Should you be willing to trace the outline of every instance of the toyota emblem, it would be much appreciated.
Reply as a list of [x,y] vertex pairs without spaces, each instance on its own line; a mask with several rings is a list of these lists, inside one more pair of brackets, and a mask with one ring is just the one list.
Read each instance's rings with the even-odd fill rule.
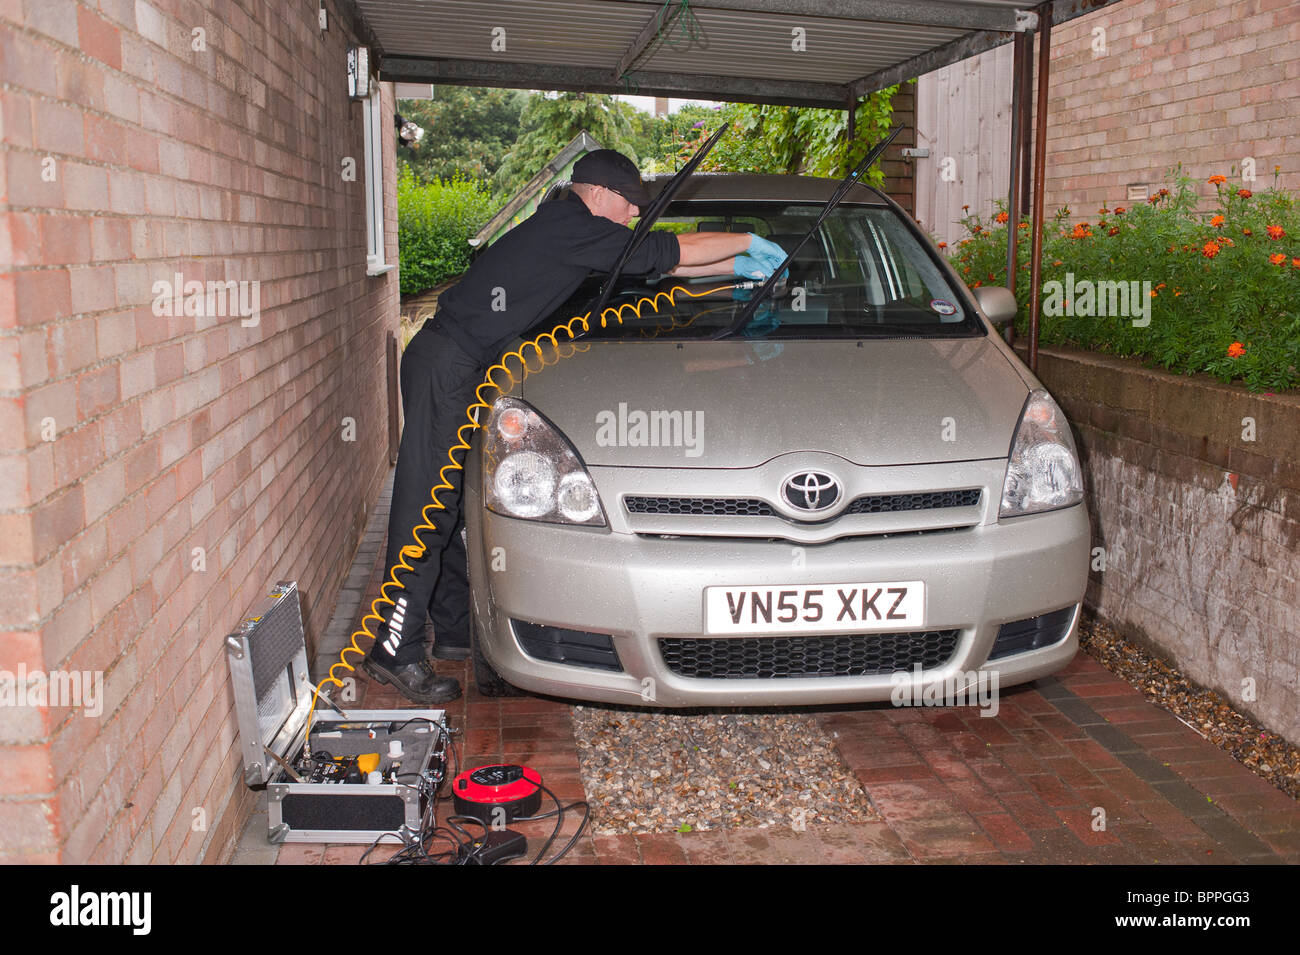
[[783,484],[782,493],[785,500],[789,505],[800,510],[811,511],[821,511],[833,506],[840,498],[840,489],[838,481],[828,473],[816,471],[801,471],[788,477]]

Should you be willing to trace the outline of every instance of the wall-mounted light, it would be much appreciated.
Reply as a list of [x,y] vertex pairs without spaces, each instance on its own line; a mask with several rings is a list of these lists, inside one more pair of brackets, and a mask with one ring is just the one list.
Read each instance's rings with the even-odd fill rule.
[[347,55],[349,96],[353,99],[367,99],[370,94],[370,82],[369,51],[367,47],[361,46],[348,47]]
[[425,130],[414,122],[406,119],[400,114],[395,114],[395,125],[399,132],[399,144],[413,148],[422,140]]
[[324,0],[321,0],[318,11],[318,23],[319,29],[323,32],[328,31],[328,14]]

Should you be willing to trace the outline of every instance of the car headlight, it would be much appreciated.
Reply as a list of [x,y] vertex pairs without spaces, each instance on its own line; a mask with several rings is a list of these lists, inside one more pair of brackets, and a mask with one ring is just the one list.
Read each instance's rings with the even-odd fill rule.
[[1083,496],[1081,469],[1069,425],[1061,409],[1045,390],[1035,389],[1028,397],[1013,440],[1004,482],[999,517],[1010,517],[1058,509],[1079,503]]
[[594,526],[606,526],[599,496],[592,479],[567,438],[528,404],[516,398],[502,397],[495,402],[486,425],[483,443],[483,484],[485,501],[490,510],[509,517]]

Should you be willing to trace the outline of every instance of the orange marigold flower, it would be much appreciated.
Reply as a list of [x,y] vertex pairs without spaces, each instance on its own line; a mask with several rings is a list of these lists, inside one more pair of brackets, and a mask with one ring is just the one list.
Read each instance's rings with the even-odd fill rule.
[[1287,234],[1281,226],[1277,225],[1268,225],[1266,228],[1266,232],[1271,240],[1279,240]]
[[1029,222],[1021,222],[1018,226],[1019,229],[1029,229]]
[[1218,228],[1224,224],[1224,217],[1221,215],[1214,215],[1210,221],[1211,226]]
[[947,248],[948,244],[944,241],[940,241],[938,244],[938,248],[943,249]]
[[961,240],[959,244],[962,246],[968,245],[972,240],[970,239],[963,239],[965,240]]
[[1054,260],[1053,265],[1054,266],[1059,266],[1063,264],[1063,260]]
[[1245,348],[1243,344],[1235,340],[1227,349],[1227,356],[1233,358],[1240,357],[1245,354]]
[[1300,270],[1300,257],[1296,257],[1291,260],[1292,266]]
[[1157,194],[1162,197],[1169,195],[1169,190],[1166,188],[1161,188]]
[[1244,236],[1249,236],[1253,234],[1251,230],[1247,228],[1243,228],[1242,232]]
[[1098,210],[1098,214],[1103,215],[1109,214],[1111,210],[1105,207],[1103,207]]
[[1214,240],[1223,245],[1232,246],[1236,243],[1228,236],[1224,236]]
[[1108,236],[1113,236],[1117,234],[1121,231],[1118,227],[1111,227],[1108,231]]
[[1162,289],[1166,287],[1166,283],[1162,283],[1157,284],[1156,289]]
[[1213,241],[1205,243],[1202,249],[1202,254],[1208,258],[1214,258],[1220,251],[1220,245]]
[[981,280],[976,280],[971,287],[976,288],[981,287]]
[[968,211],[970,207],[968,206],[970,205],[963,205],[962,207],[963,211]]
[[1218,185],[1226,183],[1226,177],[1222,175],[1216,175],[1209,177],[1208,183]]
[[1150,298],[1154,298],[1158,296],[1158,292],[1156,290],[1152,290],[1150,293]]
[[1117,206],[1114,210],[1114,214],[1121,215],[1125,213],[1125,208]]
[[1069,237],[1073,239],[1081,239],[1089,237],[1093,235],[1087,223],[1080,223],[1075,226]]
[[1153,195],[1148,198],[1148,202],[1153,205],[1158,203],[1160,199],[1160,195]]
[[998,213],[995,218],[995,221],[999,223],[1006,223],[1009,219],[1009,214],[1004,211]]
[[1248,189],[1243,188],[1243,189],[1238,190],[1237,194],[1240,198],[1244,199],[1248,199],[1252,197],[1253,193]]
[[1274,265],[1282,265],[1286,260],[1286,256],[1281,253],[1273,253],[1269,258],[1270,263]]

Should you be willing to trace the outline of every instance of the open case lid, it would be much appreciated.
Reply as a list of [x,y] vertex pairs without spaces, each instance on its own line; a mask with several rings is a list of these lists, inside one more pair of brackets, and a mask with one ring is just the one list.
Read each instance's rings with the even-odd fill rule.
[[266,747],[287,761],[303,732],[313,693],[308,671],[305,640],[296,581],[280,581],[252,608],[226,640],[246,782],[250,786],[267,782],[275,772],[274,762],[266,753]]

